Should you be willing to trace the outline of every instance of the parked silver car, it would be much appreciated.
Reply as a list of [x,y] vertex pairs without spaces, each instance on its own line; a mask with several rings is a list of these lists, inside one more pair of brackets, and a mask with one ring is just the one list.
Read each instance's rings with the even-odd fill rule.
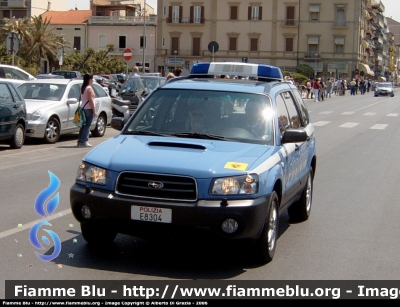
[[17,86],[29,80],[33,80],[37,79],[35,77],[24,70],[16,66],[8,65],[4,64],[0,64],[0,80],[6,81],[10,81],[16,85]]
[[[27,109],[27,122],[26,137],[42,138],[44,142],[49,144],[57,142],[61,135],[71,133],[78,132],[79,128],[73,123],[74,114],[80,100],[80,91],[83,81],[78,79],[41,79],[26,82],[18,87],[25,100]],[[105,134],[106,126],[111,123],[112,113],[110,96],[103,90],[99,84],[93,83],[93,87],[95,94],[95,101],[98,117],[96,121],[93,121],[91,128],[91,134],[95,137],[101,137]]]

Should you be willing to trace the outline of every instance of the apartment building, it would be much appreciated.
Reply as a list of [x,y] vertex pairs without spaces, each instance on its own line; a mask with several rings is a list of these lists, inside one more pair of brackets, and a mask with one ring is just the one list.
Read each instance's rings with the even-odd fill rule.
[[90,0],[91,15],[88,21],[88,39],[87,46],[97,51],[106,49],[109,44],[114,45],[114,50],[108,54],[125,62],[123,55],[126,48],[132,49],[132,59],[126,62],[128,67],[138,66],[141,71],[151,72],[155,70],[154,64],[156,47],[156,18],[154,14],[154,8],[148,5],[142,0],[135,1],[111,0]]
[[21,18],[37,16],[49,10],[67,10],[67,1],[53,0],[54,1],[42,0],[0,0],[0,21],[4,18],[8,18],[10,19],[14,18],[18,19]]
[[178,66],[182,67],[186,73],[194,63],[205,61],[228,61],[261,63],[280,66],[285,70],[293,71],[297,65],[305,63],[314,68],[318,76],[369,78],[384,78],[393,74],[389,67],[390,52],[398,54],[387,34],[387,27],[383,3],[378,0],[345,0],[337,1],[293,0],[289,1],[269,0],[260,1],[248,0],[237,1],[217,0],[190,1],[158,0],[157,13],[157,46],[155,63],[157,70],[164,73],[173,70]]

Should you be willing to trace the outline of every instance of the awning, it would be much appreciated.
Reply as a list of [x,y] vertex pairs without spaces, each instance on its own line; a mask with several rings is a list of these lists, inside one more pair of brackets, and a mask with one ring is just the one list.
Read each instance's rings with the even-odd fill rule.
[[358,69],[369,75],[371,75],[370,73],[371,71],[368,65],[362,63],[358,63]]
[[375,73],[371,70],[369,74],[372,76],[375,76]]
[[309,12],[319,12],[320,10],[320,5],[318,4],[311,4],[309,7]]
[[310,44],[319,44],[319,36],[309,36],[308,39],[307,43]]
[[336,45],[344,45],[344,37],[335,37],[334,42]]
[[386,81],[386,78],[381,76],[380,75],[379,80]]

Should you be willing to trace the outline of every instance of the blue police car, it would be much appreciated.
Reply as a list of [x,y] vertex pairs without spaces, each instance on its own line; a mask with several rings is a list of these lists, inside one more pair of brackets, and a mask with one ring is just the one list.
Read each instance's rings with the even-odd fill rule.
[[249,255],[258,262],[267,263],[272,260],[276,249],[280,215],[286,210],[291,220],[304,221],[308,219],[311,211],[313,184],[316,168],[316,143],[315,132],[305,104],[298,90],[292,83],[284,81],[281,70],[275,66],[247,63],[214,62],[195,64],[187,77],[176,78],[155,89],[125,124],[122,118],[113,118],[112,127],[121,131],[118,135],[102,143],[87,153],[78,168],[76,179],[70,191],[70,203],[74,216],[80,222],[83,238],[91,244],[102,244],[113,241],[118,232],[143,238],[150,236],[165,236],[174,237],[199,235],[203,237],[231,243],[244,243],[251,247]]

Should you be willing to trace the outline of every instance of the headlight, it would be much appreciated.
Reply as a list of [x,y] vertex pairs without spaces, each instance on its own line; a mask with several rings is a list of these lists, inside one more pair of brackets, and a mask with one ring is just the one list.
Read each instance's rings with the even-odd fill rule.
[[214,195],[241,195],[256,194],[258,191],[258,175],[254,174],[249,174],[245,175],[233,177],[219,178],[213,180],[211,193]]
[[90,165],[83,163],[81,163],[78,168],[77,174],[76,175],[76,179],[79,180],[86,182],[89,182],[101,185],[106,185],[106,170],[102,168]]
[[42,115],[42,112],[40,111],[36,111],[32,113],[27,115],[27,119],[29,120],[36,121],[34,120],[39,120]]

